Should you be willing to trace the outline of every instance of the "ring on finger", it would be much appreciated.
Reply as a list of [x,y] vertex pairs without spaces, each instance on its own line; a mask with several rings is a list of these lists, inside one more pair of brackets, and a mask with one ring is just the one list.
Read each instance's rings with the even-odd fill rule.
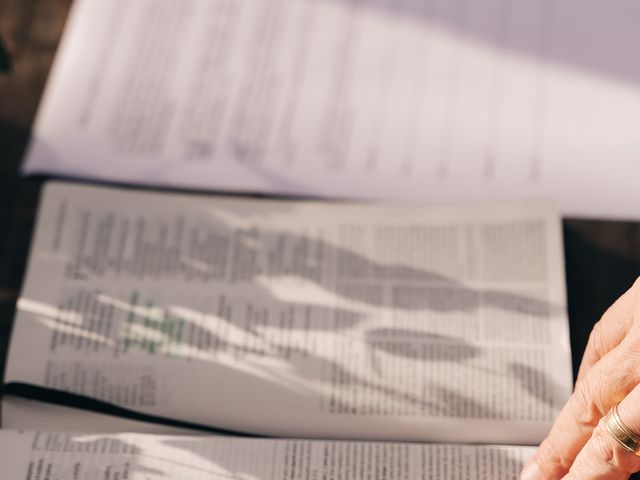
[[640,436],[631,431],[622,421],[618,413],[618,407],[619,403],[616,403],[610,410],[605,417],[605,427],[608,432],[622,448],[640,457]]

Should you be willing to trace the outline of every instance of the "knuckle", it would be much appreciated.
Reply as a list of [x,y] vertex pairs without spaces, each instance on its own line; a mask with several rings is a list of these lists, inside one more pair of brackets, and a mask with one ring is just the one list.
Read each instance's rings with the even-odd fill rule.
[[639,299],[640,299],[640,275],[634,282],[631,286],[623,295],[624,296],[622,297],[627,296],[631,297],[631,303],[633,303],[637,304]]
[[624,449],[609,433],[604,425],[604,420],[601,420],[598,424],[594,431],[590,441],[592,450],[593,457],[600,462],[604,462],[608,468],[613,471],[629,475],[640,469],[640,458]]
[[550,436],[541,444],[536,455],[535,459],[540,469],[546,476],[545,478],[560,478],[569,471],[572,464],[572,459],[568,457],[564,454],[565,450],[555,437]]
[[602,357],[606,352],[603,346],[603,337],[605,333],[604,317],[596,322],[593,327],[591,332],[590,332],[587,344],[587,348],[589,348],[596,353],[598,357]]
[[602,420],[595,429],[591,438],[592,442],[592,447],[597,458],[604,461],[608,464],[614,466],[616,458],[616,446],[619,448],[621,447],[614,445],[615,441],[610,436],[604,425],[604,421]]
[[631,287],[623,296],[623,297],[628,295],[629,297],[627,308],[631,311],[632,314],[637,312],[640,305],[640,278],[639,276]]
[[578,383],[570,400],[575,403],[575,419],[581,427],[593,428],[603,417],[603,413],[594,400],[595,394],[593,383],[588,376],[583,381]]

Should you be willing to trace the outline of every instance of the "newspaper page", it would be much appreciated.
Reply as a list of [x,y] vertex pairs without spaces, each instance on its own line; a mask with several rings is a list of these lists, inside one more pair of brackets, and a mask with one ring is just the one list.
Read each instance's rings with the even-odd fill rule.
[[319,480],[328,478],[338,480],[405,480],[410,478],[460,480],[515,480],[526,459],[532,454],[533,447],[437,445],[358,442],[333,442],[294,440],[251,440],[247,439],[129,434],[76,434],[37,432],[22,432],[2,430],[0,434],[0,446],[4,454],[3,471],[9,478],[31,480],[45,478],[55,478],[95,480],[163,480],[167,478],[186,478],[194,480],[225,480],[233,478],[259,480]]
[[633,61],[640,38],[640,3],[634,0],[604,2],[597,0],[325,0],[77,0],[74,6],[34,129],[25,171],[141,184],[347,198],[464,201],[548,197],[557,201],[564,215],[639,218],[638,204],[640,97],[640,64]]
[[[534,444],[542,439],[571,392],[572,381],[559,214],[546,202],[456,206],[441,206],[273,201],[141,192],[54,183],[45,188],[26,281],[18,306],[4,381],[29,383],[85,395],[137,411],[246,432],[294,437]],[[4,426],[24,429],[33,409],[14,410],[5,401]],[[91,422],[73,426],[91,430]]]

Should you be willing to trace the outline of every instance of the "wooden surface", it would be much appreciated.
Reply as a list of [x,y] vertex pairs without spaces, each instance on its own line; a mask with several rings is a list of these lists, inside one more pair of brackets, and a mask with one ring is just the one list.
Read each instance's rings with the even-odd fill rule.
[[[20,179],[17,170],[24,154],[35,113],[71,0],[0,0],[0,35],[11,59],[12,70],[8,73],[0,73],[0,367],[3,366],[16,301],[24,272],[40,187],[41,179]],[[640,274],[640,223],[565,219],[564,226],[568,296],[575,370],[581,357],[590,328],[611,302],[627,289]]]

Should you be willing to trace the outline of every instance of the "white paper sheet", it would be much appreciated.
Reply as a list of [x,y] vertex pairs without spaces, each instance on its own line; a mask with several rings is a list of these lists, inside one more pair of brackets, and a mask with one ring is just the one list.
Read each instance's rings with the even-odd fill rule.
[[[565,299],[560,220],[550,204],[535,202],[473,206],[368,205],[245,200],[137,192],[52,183],[43,197],[26,283],[17,307],[5,382],[26,382],[87,395],[138,411],[218,427],[264,434],[299,437],[451,441],[533,444],[541,440],[570,393],[572,384]],[[34,407],[9,402],[4,413],[4,426],[15,428],[32,427]],[[104,427],[82,418],[67,428],[93,430]]]
[[513,480],[534,449],[525,447],[402,444],[357,442],[331,442],[288,440],[251,440],[247,439],[123,434],[118,435],[4,431],[0,432],[0,447],[3,453],[2,473],[13,479],[56,478],[94,480],[114,479],[147,480],[181,479],[208,480],[244,479],[249,480],[315,480],[325,478],[340,480],[401,480],[409,478],[432,478],[452,480]]
[[634,0],[607,2],[595,0],[361,0],[138,0],[76,0],[36,123],[24,171],[152,185],[341,197],[432,200],[443,201],[552,197],[566,215],[640,218],[640,193],[636,184],[640,174],[640,64],[634,60],[640,39],[640,3]]

